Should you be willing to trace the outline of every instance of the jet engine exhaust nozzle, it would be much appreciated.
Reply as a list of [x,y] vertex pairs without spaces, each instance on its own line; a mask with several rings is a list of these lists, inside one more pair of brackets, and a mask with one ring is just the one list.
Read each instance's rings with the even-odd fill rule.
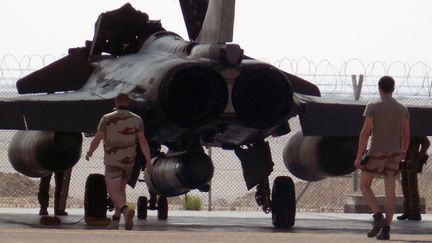
[[192,66],[179,71],[169,78],[164,80],[161,84],[159,90],[159,101],[169,117],[173,122],[182,127],[191,128],[198,127],[204,125],[224,111],[228,98],[228,92],[226,83],[223,77],[216,71],[206,67],[200,66]]
[[286,76],[282,73],[274,68],[265,66],[251,69],[243,71],[234,83],[232,91],[232,100],[236,115],[240,122],[249,127],[261,129],[271,127],[284,120],[288,117],[293,101],[293,90],[291,85]]

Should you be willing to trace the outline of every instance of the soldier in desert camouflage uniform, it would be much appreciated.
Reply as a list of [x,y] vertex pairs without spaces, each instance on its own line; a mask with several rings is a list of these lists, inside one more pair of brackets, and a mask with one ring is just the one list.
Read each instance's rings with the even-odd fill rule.
[[419,195],[417,174],[421,172],[423,167],[426,162],[428,158],[427,151],[430,145],[429,139],[425,136],[415,136],[411,138],[409,146],[407,153],[407,168],[401,171],[401,182],[402,190],[404,198],[404,210],[403,214],[397,217],[398,220],[421,220],[420,197]]
[[39,186],[38,196],[38,200],[40,207],[39,215],[48,215],[49,197],[50,182],[53,174],[54,174],[55,180],[54,205],[54,214],[57,216],[65,216],[69,214],[65,211],[66,207],[66,203],[68,195],[70,180],[71,176],[72,168],[66,170],[62,171],[57,171],[46,176],[41,178]]
[[130,101],[127,94],[121,93],[115,98],[115,111],[104,115],[100,121],[98,127],[97,132],[90,145],[89,151],[87,152],[86,159],[88,160],[99,145],[100,141],[104,140],[104,149],[105,179],[109,195],[114,203],[115,211],[112,220],[111,229],[118,229],[121,214],[123,214],[125,219],[125,229],[129,230],[133,228],[133,219],[135,211],[127,207],[126,202],[126,185],[134,167],[137,142],[146,160],[146,170],[150,175],[152,167],[149,146],[144,134],[144,128],[142,119],[137,115],[127,110]]

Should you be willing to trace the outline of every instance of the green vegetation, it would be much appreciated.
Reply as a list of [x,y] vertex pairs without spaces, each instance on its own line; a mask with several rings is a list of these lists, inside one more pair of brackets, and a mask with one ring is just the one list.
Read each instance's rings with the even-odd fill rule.
[[136,210],[136,203],[132,202],[128,202],[126,203],[129,208]]
[[201,200],[199,197],[193,196],[184,196],[182,202],[182,208],[185,210],[191,210],[200,211],[201,209]]

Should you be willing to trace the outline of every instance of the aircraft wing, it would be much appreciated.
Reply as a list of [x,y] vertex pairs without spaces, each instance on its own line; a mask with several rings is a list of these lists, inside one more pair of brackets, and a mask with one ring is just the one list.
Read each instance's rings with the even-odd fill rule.
[[2,119],[0,119],[0,129],[25,130],[41,130],[54,131],[77,132],[95,132],[99,121],[102,115],[113,109],[113,100],[94,95],[89,92],[81,91],[68,93],[47,95],[42,95],[22,96],[14,98],[4,99],[0,101],[0,109],[2,112]]
[[[358,136],[362,127],[364,119],[363,114],[367,102],[361,102],[347,101],[311,96],[298,94],[294,94],[301,104],[299,115],[303,133],[306,136]],[[432,136],[432,131],[432,107],[407,105],[410,115],[411,134],[413,135]]]

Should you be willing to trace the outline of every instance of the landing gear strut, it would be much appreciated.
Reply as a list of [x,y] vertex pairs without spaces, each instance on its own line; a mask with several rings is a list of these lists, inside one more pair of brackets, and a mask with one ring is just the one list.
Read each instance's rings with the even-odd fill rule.
[[267,178],[257,185],[257,190],[255,195],[255,199],[258,205],[262,207],[263,212],[267,214],[271,212],[271,208],[270,191],[269,183],[268,178]]
[[235,153],[240,160],[242,165],[245,182],[248,190],[256,186],[257,190],[255,195],[255,199],[257,203],[266,214],[272,212],[272,218],[273,224],[276,228],[289,229],[294,225],[296,204],[294,184],[291,178],[286,176],[277,177],[274,182],[272,192],[270,192],[270,187],[268,178],[272,171],[274,163],[272,162],[270,148],[268,142],[262,141],[258,141],[242,147],[235,148]]
[[262,207],[263,212],[267,214],[272,212],[272,221],[273,225],[277,228],[284,229],[288,229],[294,226],[296,209],[295,190],[293,181],[290,177],[286,176],[280,176],[275,179],[272,190],[270,199],[270,188],[268,178],[260,182],[257,186],[257,191],[255,197],[257,204]]

